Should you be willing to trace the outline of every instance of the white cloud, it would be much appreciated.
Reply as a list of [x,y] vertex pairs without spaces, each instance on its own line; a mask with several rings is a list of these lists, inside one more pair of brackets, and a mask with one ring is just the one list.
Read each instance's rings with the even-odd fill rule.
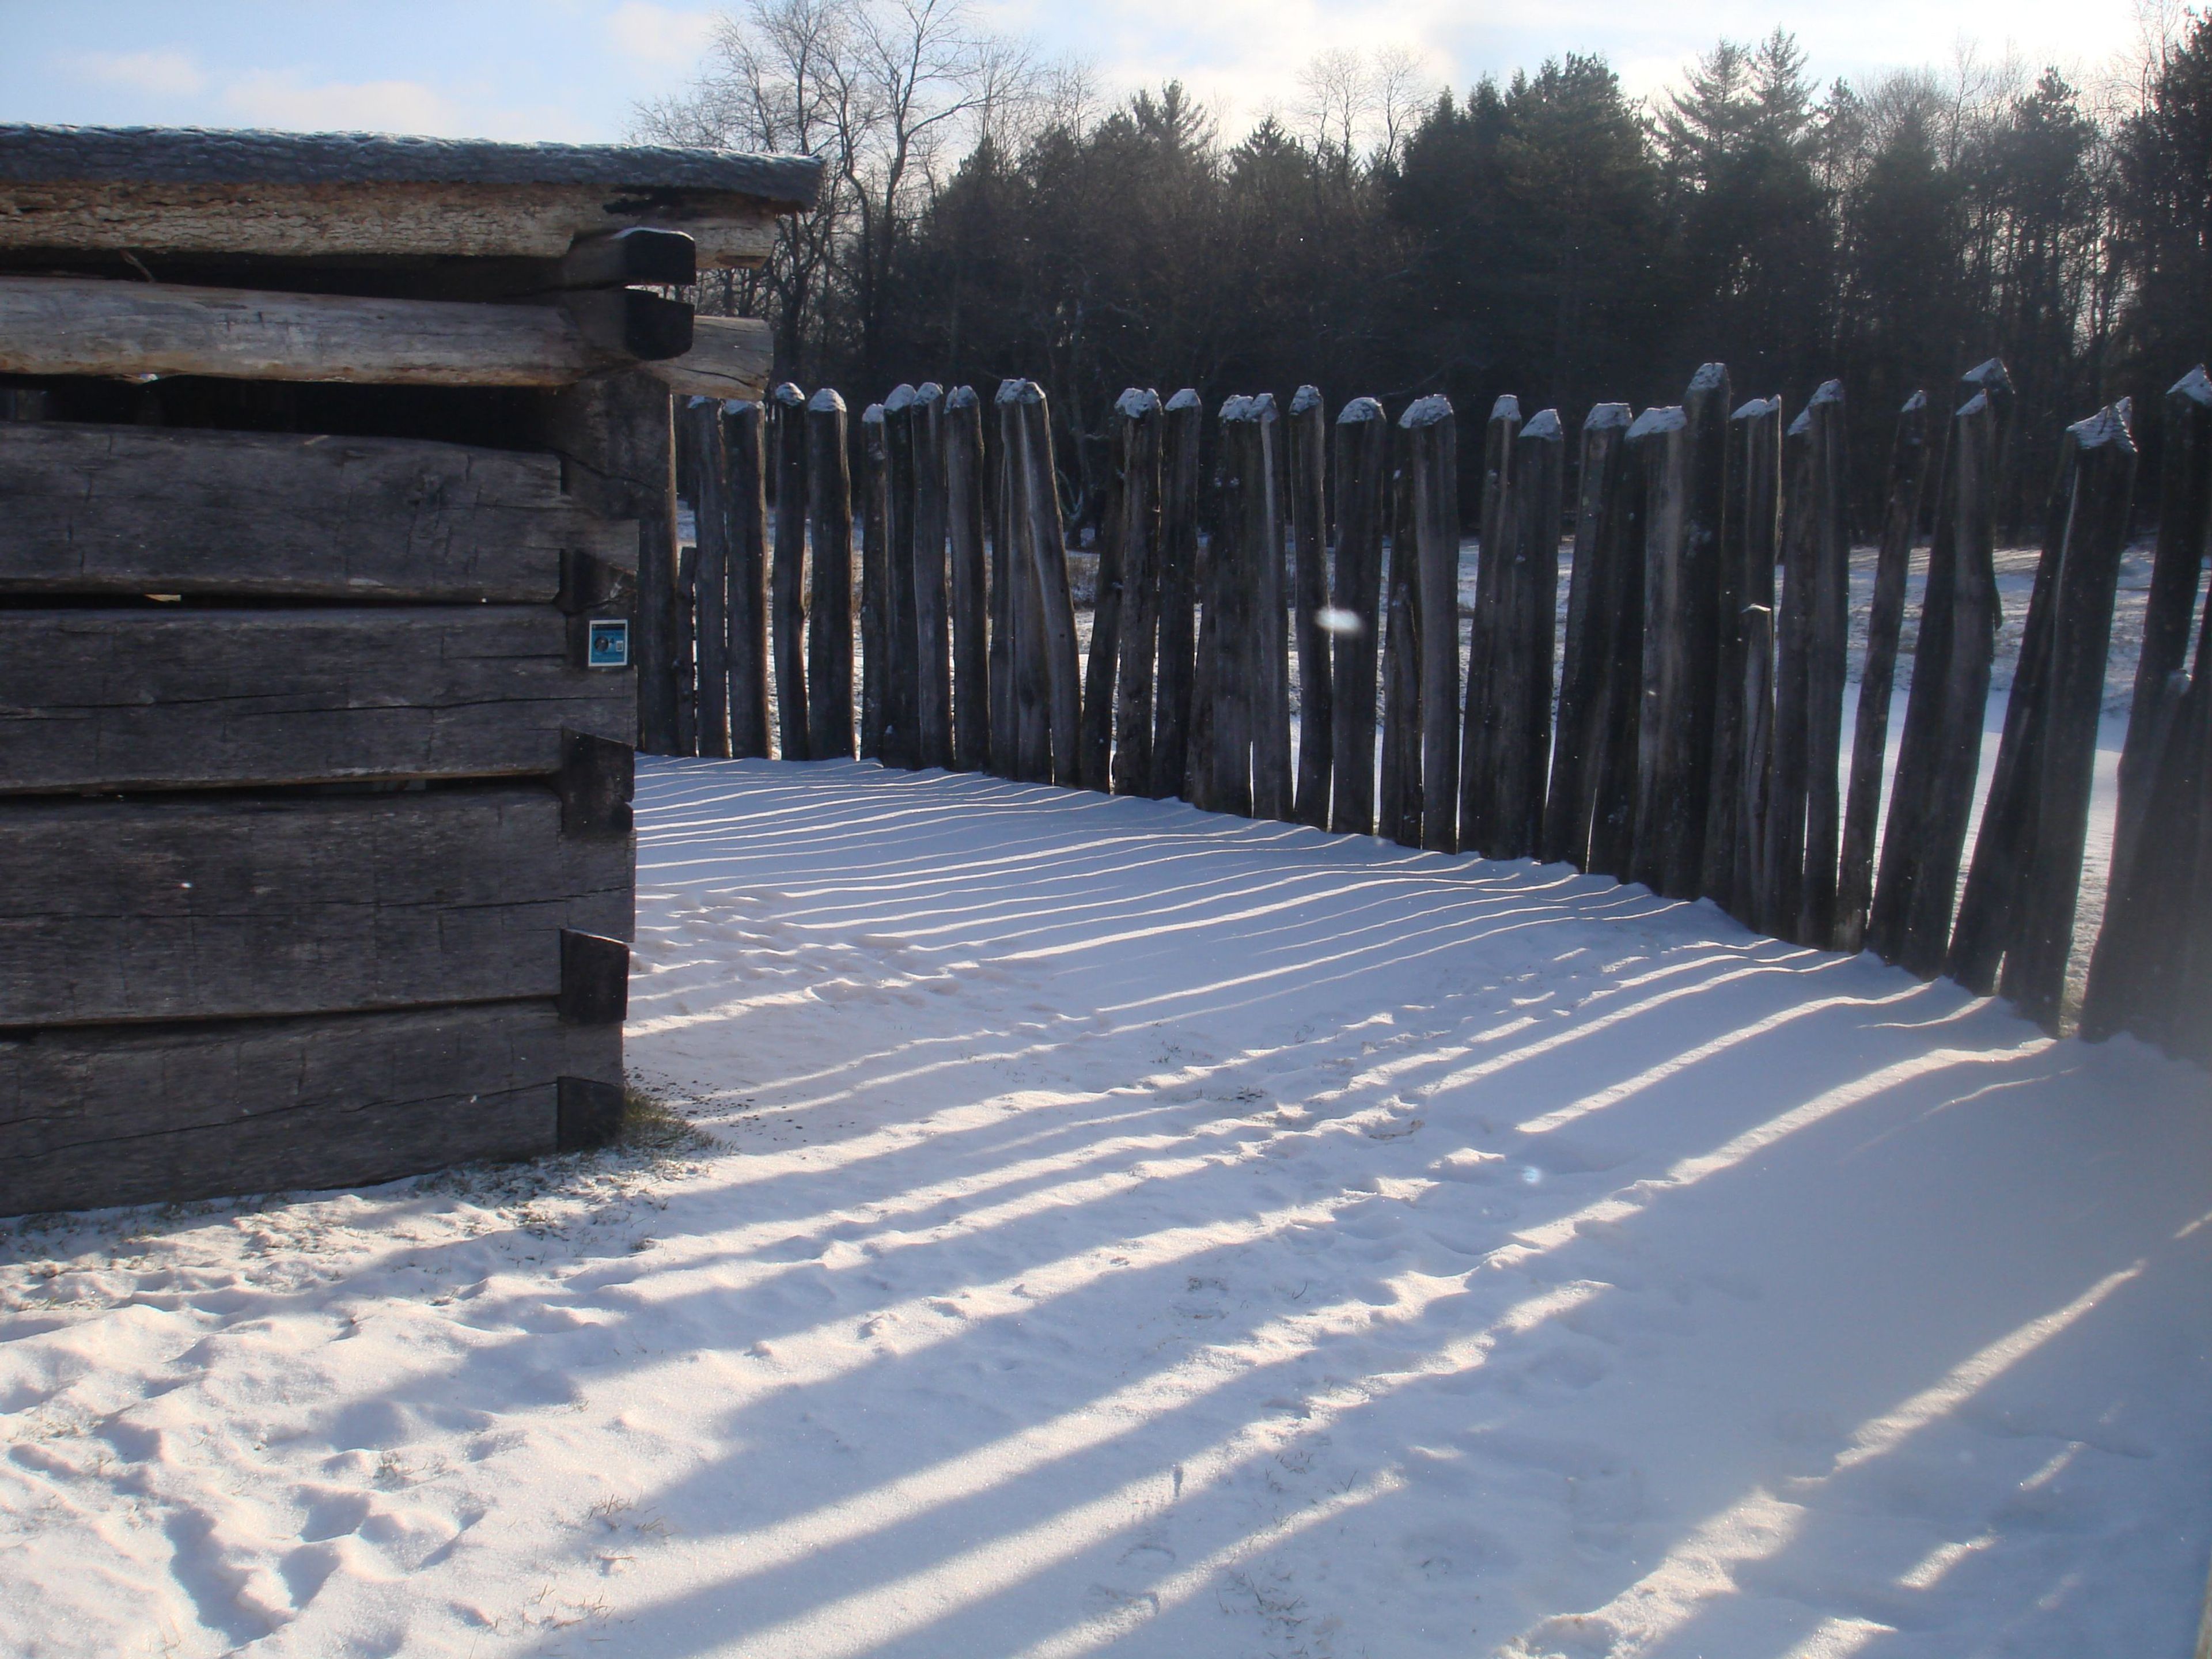
[[125,53],[93,52],[74,54],[66,62],[81,75],[97,82],[160,95],[191,95],[204,89],[208,78],[190,53],[173,48]]
[[307,82],[295,71],[252,71],[230,80],[222,91],[224,106],[253,125],[298,131],[361,131],[464,137],[471,124],[446,97],[421,82],[395,80],[358,82]]
[[713,35],[720,19],[715,13],[668,8],[641,0],[626,0],[607,18],[605,27],[615,45],[627,54],[652,63],[688,66],[696,63]]

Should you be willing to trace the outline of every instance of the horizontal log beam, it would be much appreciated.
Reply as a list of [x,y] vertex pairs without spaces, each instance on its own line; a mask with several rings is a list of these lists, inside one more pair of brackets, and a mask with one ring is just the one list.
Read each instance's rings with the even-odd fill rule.
[[696,283],[697,272],[696,244],[690,235],[670,230],[635,227],[605,234],[580,237],[556,264],[551,285],[568,290],[644,284],[685,287]]
[[556,774],[562,768],[565,729],[625,743],[635,741],[635,673],[583,669],[572,645],[571,620],[550,605],[225,610],[179,607],[0,611],[0,793]]
[[172,593],[346,599],[550,603],[558,594],[562,552],[582,552],[611,565],[630,565],[636,556],[634,522],[601,519],[562,492],[558,459],[407,439],[294,435],[44,422],[0,422],[0,592]]
[[563,835],[562,799],[550,787],[526,786],[326,798],[200,797],[121,802],[29,801],[0,810],[0,1026],[155,1021],[330,1012],[562,994],[562,929],[627,939],[633,920],[633,849],[628,836],[580,838]]
[[690,343],[671,327],[668,301],[635,289],[582,295],[571,305],[501,304],[270,292],[62,277],[0,276],[0,374],[131,377],[188,374],[235,379],[417,386],[556,387],[635,362],[641,347],[670,355]]
[[74,1028],[0,1040],[0,1214],[193,1199],[254,1191],[367,1184],[476,1158],[520,1158],[555,1150],[564,1079],[617,1089],[623,1078],[621,1028],[563,1025],[549,1000],[422,1011],[137,1028]]
[[93,252],[131,252],[146,259],[167,255],[378,258],[402,257],[561,258],[576,239],[637,227],[679,232],[694,239],[699,268],[754,267],[763,264],[774,249],[777,216],[787,210],[749,197],[698,190],[613,191],[592,185],[243,184],[142,181],[45,183],[0,180],[0,254],[16,256]]
[[765,319],[694,317],[692,348],[682,356],[643,365],[645,370],[680,394],[749,401],[762,400],[772,377],[774,346],[771,327]]

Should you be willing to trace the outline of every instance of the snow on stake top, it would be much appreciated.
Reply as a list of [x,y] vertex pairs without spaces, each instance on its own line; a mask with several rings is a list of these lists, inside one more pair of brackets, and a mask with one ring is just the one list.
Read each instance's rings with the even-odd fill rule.
[[1224,422],[1249,419],[1252,399],[1245,394],[1232,394],[1224,401],[1218,412],[1218,419]]
[[943,388],[935,381],[925,381],[915,391],[915,401],[920,404],[942,405],[944,398]]
[[816,392],[807,405],[812,411],[828,413],[845,413],[846,406],[839,392],[835,388],[824,387]]
[[1992,357],[1968,370],[1961,378],[1966,383],[1990,391],[2001,390],[2009,392],[2012,388],[2008,374],[2000,358]]
[[862,424],[883,425],[885,417],[883,405],[879,402],[867,405],[861,416]]
[[803,407],[806,401],[805,394],[795,384],[787,381],[776,386],[769,395],[777,404],[791,407]]
[[2092,416],[2069,426],[2066,430],[2081,449],[2100,448],[2110,445],[2131,449],[2133,446],[2125,414],[2119,406],[2108,405]]
[[1188,409],[1199,409],[1202,407],[1201,399],[1194,388],[1187,387],[1176,392],[1168,401],[1165,407],[1170,411]]
[[1023,387],[1027,384],[1024,380],[1016,378],[1003,379],[994,396],[994,402],[1000,405],[1015,404],[1022,400]]
[[1139,419],[1161,407],[1158,395],[1155,390],[1132,386],[1124,390],[1115,402],[1116,411],[1129,419]]
[[1561,424],[1556,409],[1546,408],[1530,418],[1522,428],[1520,434],[1522,438],[1540,441],[1559,441],[1562,436]]
[[1680,406],[1650,407],[1632,424],[1626,435],[1628,441],[1633,441],[1656,434],[1682,430],[1687,422],[1683,410]]
[[1986,392],[1978,391],[1956,410],[1956,416],[1960,417],[1986,411],[1990,408]]
[[1408,406],[1400,419],[1401,428],[1413,429],[1437,424],[1453,418],[1453,409],[1449,398],[1442,394],[1431,394],[1417,400]]
[[1294,416],[1321,407],[1322,402],[1322,394],[1317,387],[1309,384],[1300,386],[1294,393],[1289,406],[1289,412]]
[[949,411],[960,410],[980,406],[980,398],[973,386],[963,385],[954,387],[946,396],[945,408]]
[[1277,406],[1272,392],[1263,391],[1252,396],[1249,401],[1249,418],[1262,421],[1279,419]]
[[1840,380],[1831,379],[1821,383],[1809,399],[1808,407],[1827,403],[1841,404],[1845,401],[1844,387]]
[[1522,418],[1517,397],[1509,393],[1499,396],[1493,404],[1489,418],[1493,422],[1504,418],[1517,422]]
[[2201,364],[2194,368],[2169,390],[2168,396],[2181,396],[2200,404],[2212,405],[2212,377],[2208,377],[2206,368]]
[[1340,425],[1384,419],[1385,412],[1381,404],[1375,398],[1363,396],[1353,398],[1344,406],[1337,417]]
[[1689,382],[1688,390],[1691,394],[1712,390],[1724,383],[1727,378],[1727,369],[1725,364],[1718,362],[1708,362],[1700,366]]
[[1598,403],[1591,408],[1584,422],[1584,432],[1613,429],[1631,426],[1633,416],[1629,404],[1623,403]]
[[1790,423],[1787,429],[1789,435],[1793,437],[1805,435],[1810,432],[1812,422],[1812,410],[1809,403]]
[[1908,413],[1924,409],[1927,404],[1927,398],[1924,391],[1916,391],[1907,399],[1902,406],[1901,412]]
[[1746,420],[1759,418],[1779,411],[1782,400],[1778,397],[1753,398],[1747,400],[1734,412],[1731,420]]
[[885,399],[884,406],[887,414],[904,412],[912,407],[918,396],[916,388],[910,384],[902,383],[894,388]]

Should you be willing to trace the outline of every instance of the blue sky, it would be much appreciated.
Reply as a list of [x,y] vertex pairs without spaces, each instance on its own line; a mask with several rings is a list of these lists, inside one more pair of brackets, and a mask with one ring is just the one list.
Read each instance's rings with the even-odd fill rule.
[[[719,8],[635,0],[0,0],[0,119],[391,130],[511,138],[617,140],[636,100],[681,86]],[[1083,57],[1113,91],[1178,76],[1216,105],[1233,132],[1271,105],[1295,103],[1297,70],[1322,49],[1406,45],[1422,52],[1438,81],[1458,85],[1570,50],[1604,52],[1635,92],[1655,91],[1717,36],[1758,37],[1778,23],[1796,32],[1821,78],[1899,64],[1949,63],[1963,41],[1990,58],[2013,51],[2035,65],[2053,60],[2092,80],[2139,38],[2133,0],[1852,0],[1847,4],[1698,0],[1656,6],[1620,0],[1553,0],[1543,5],[1441,0],[1136,0],[1072,5],[1045,0],[979,0],[975,9],[994,27],[1030,38],[1045,54]]]

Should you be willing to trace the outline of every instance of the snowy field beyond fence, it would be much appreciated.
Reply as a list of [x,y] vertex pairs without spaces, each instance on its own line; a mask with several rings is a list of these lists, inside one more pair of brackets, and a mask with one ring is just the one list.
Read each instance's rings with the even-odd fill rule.
[[659,1161],[619,1152],[318,1197],[13,1224],[0,1237],[0,1652],[49,1655],[994,1656],[1569,1655],[1569,1659],[1935,1659],[2188,1653],[2212,1528],[2212,1084],[2133,1042],[2061,1043],[1951,985],[1752,937],[1718,914],[1555,868],[1447,858],[1160,804],[858,764],[657,762],[641,768],[641,916],[631,1058],[709,1137]]

